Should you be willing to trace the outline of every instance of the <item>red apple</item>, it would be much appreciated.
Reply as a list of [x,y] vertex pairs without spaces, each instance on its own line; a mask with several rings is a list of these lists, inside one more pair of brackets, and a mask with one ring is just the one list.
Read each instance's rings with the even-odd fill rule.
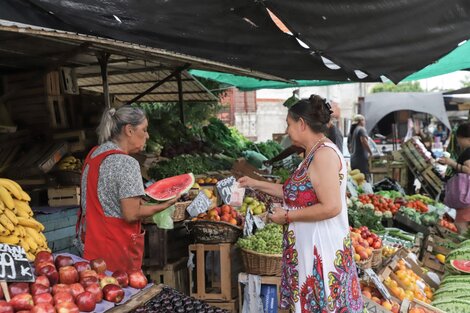
[[100,303],[102,301],[103,297],[103,293],[99,285],[97,284],[93,284],[89,286],[84,289],[89,292],[90,292],[95,296],[96,302],[96,303]]
[[49,293],[46,293],[34,296],[33,295],[33,300],[35,305],[40,304],[49,304],[54,305],[54,301],[52,295]]
[[142,289],[148,284],[148,280],[147,279],[141,270],[136,270],[128,272],[129,280],[129,285],[134,288],[141,289]]
[[96,305],[96,300],[95,295],[90,292],[86,291],[78,295],[75,301],[80,311],[85,312],[91,312],[95,309]]
[[71,293],[74,299],[76,299],[77,296],[85,291],[84,287],[79,283],[75,283],[70,285]]
[[127,273],[123,271],[117,270],[119,271],[115,271],[112,275],[112,277],[116,278],[116,279],[121,287],[123,288],[127,287],[129,283],[129,279]]
[[72,302],[66,302],[58,304],[55,307],[56,312],[59,313],[79,313],[79,308]]
[[88,277],[81,278],[79,282],[79,283],[85,288],[92,284],[99,284],[99,281],[97,277],[91,276],[86,276]]
[[12,308],[16,311],[25,310],[31,310],[34,305],[33,299],[31,295],[28,293],[21,293],[23,294],[18,294],[13,297],[10,301],[9,303],[14,307]]
[[80,278],[82,278],[92,276],[98,278],[98,273],[97,275],[96,271],[92,270],[85,270],[79,273]]
[[40,275],[40,272],[43,267],[50,265],[55,269],[53,270],[56,270],[55,266],[53,262],[40,262],[36,264],[35,265],[35,273],[36,275]]
[[87,262],[83,261],[79,261],[74,264],[74,266],[77,270],[79,273],[85,270],[91,270],[90,264]]
[[120,286],[113,284],[108,284],[110,285],[106,285],[103,289],[104,299],[111,302],[118,303],[122,300],[124,296],[124,292],[122,288]]
[[53,296],[54,302],[56,305],[61,303],[68,302],[74,303],[74,301],[73,297],[70,293],[66,292],[58,292]]
[[35,305],[30,312],[31,313],[55,313],[55,309],[53,305],[48,303],[41,303]]
[[90,261],[91,269],[96,271],[98,273],[103,273],[106,271],[107,267],[105,262],[102,258],[98,258]]
[[60,292],[66,292],[71,294],[71,290],[69,285],[63,284],[56,284],[56,285],[52,287],[52,294],[54,295]]
[[43,262],[47,262],[54,263],[54,259],[52,253],[51,253],[47,251],[41,251],[37,253],[34,261],[34,265],[36,266],[40,263]]
[[98,273],[97,276],[100,281],[104,278],[108,276],[109,275],[107,275],[104,273]]
[[106,276],[100,280],[100,287],[103,288],[107,285],[110,284],[120,285],[116,278],[110,276]]
[[3,300],[0,300],[0,313],[14,313],[14,311],[13,306],[9,303]]
[[67,284],[72,284],[78,282],[79,278],[79,276],[78,272],[75,267],[71,266],[64,266],[59,269],[59,279],[60,283]]
[[33,296],[38,295],[45,293],[49,293],[50,292],[50,288],[38,283],[34,283],[30,285],[31,293]]
[[59,279],[59,274],[56,269],[54,265],[49,264],[44,266],[38,271],[38,275],[45,275],[48,279],[50,283],[50,286],[56,285]]
[[15,297],[16,295],[28,293],[30,292],[29,285],[28,283],[22,282],[12,282],[14,283],[9,283],[8,288],[10,295],[11,298]]
[[58,255],[55,260],[55,264],[57,269],[59,269],[62,267],[68,266],[72,266],[74,263],[72,258],[68,256],[60,255]]
[[41,275],[36,278],[35,283],[41,284],[47,287],[50,287],[50,283],[48,278],[44,275]]

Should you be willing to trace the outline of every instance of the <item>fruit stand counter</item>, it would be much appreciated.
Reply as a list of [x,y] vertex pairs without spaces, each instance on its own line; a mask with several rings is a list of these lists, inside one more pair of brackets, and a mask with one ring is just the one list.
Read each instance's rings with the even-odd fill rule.
[[149,301],[160,293],[163,288],[163,285],[152,285],[151,287],[136,294],[130,300],[123,304],[115,307],[107,311],[109,313],[125,313],[130,312],[136,309]]

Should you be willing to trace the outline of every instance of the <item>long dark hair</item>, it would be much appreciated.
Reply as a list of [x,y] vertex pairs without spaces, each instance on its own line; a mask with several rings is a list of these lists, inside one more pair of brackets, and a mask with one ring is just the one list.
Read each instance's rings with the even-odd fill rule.
[[457,129],[455,135],[456,133],[456,137],[463,138],[470,138],[470,124],[469,122],[465,122],[467,123],[460,124]]
[[302,99],[289,108],[288,114],[294,121],[298,121],[301,117],[313,132],[322,133],[326,133],[327,129],[328,129],[327,124],[329,123],[332,111],[331,112],[331,107],[328,102],[324,99],[317,95],[312,95],[307,99]]

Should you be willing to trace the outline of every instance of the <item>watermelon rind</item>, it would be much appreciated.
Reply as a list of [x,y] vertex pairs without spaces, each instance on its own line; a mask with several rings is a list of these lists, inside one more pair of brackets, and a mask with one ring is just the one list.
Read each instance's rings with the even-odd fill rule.
[[151,185],[144,190],[146,194],[153,199],[161,202],[170,200],[180,195],[188,192],[195,183],[195,179],[193,173],[184,174],[163,179],[156,182]]
[[466,260],[451,260],[450,263],[451,266],[458,271],[463,273],[470,274],[470,261]]

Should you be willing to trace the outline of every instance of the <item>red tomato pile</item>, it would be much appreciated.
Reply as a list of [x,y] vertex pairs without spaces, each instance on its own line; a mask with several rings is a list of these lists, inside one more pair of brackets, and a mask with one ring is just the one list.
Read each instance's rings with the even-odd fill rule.
[[362,194],[358,196],[359,201],[360,201],[364,204],[370,204],[374,205],[375,210],[382,212],[390,211],[393,215],[394,214],[399,210],[400,206],[400,204],[395,204],[393,200],[388,198],[386,198],[380,195],[372,194]]
[[418,212],[422,213],[426,213],[429,211],[428,206],[421,201],[419,200],[413,200],[415,201],[410,201],[406,203],[406,205],[407,207],[415,209]]
[[451,222],[444,218],[440,220],[439,225],[453,232],[458,232],[458,230],[454,223]]

